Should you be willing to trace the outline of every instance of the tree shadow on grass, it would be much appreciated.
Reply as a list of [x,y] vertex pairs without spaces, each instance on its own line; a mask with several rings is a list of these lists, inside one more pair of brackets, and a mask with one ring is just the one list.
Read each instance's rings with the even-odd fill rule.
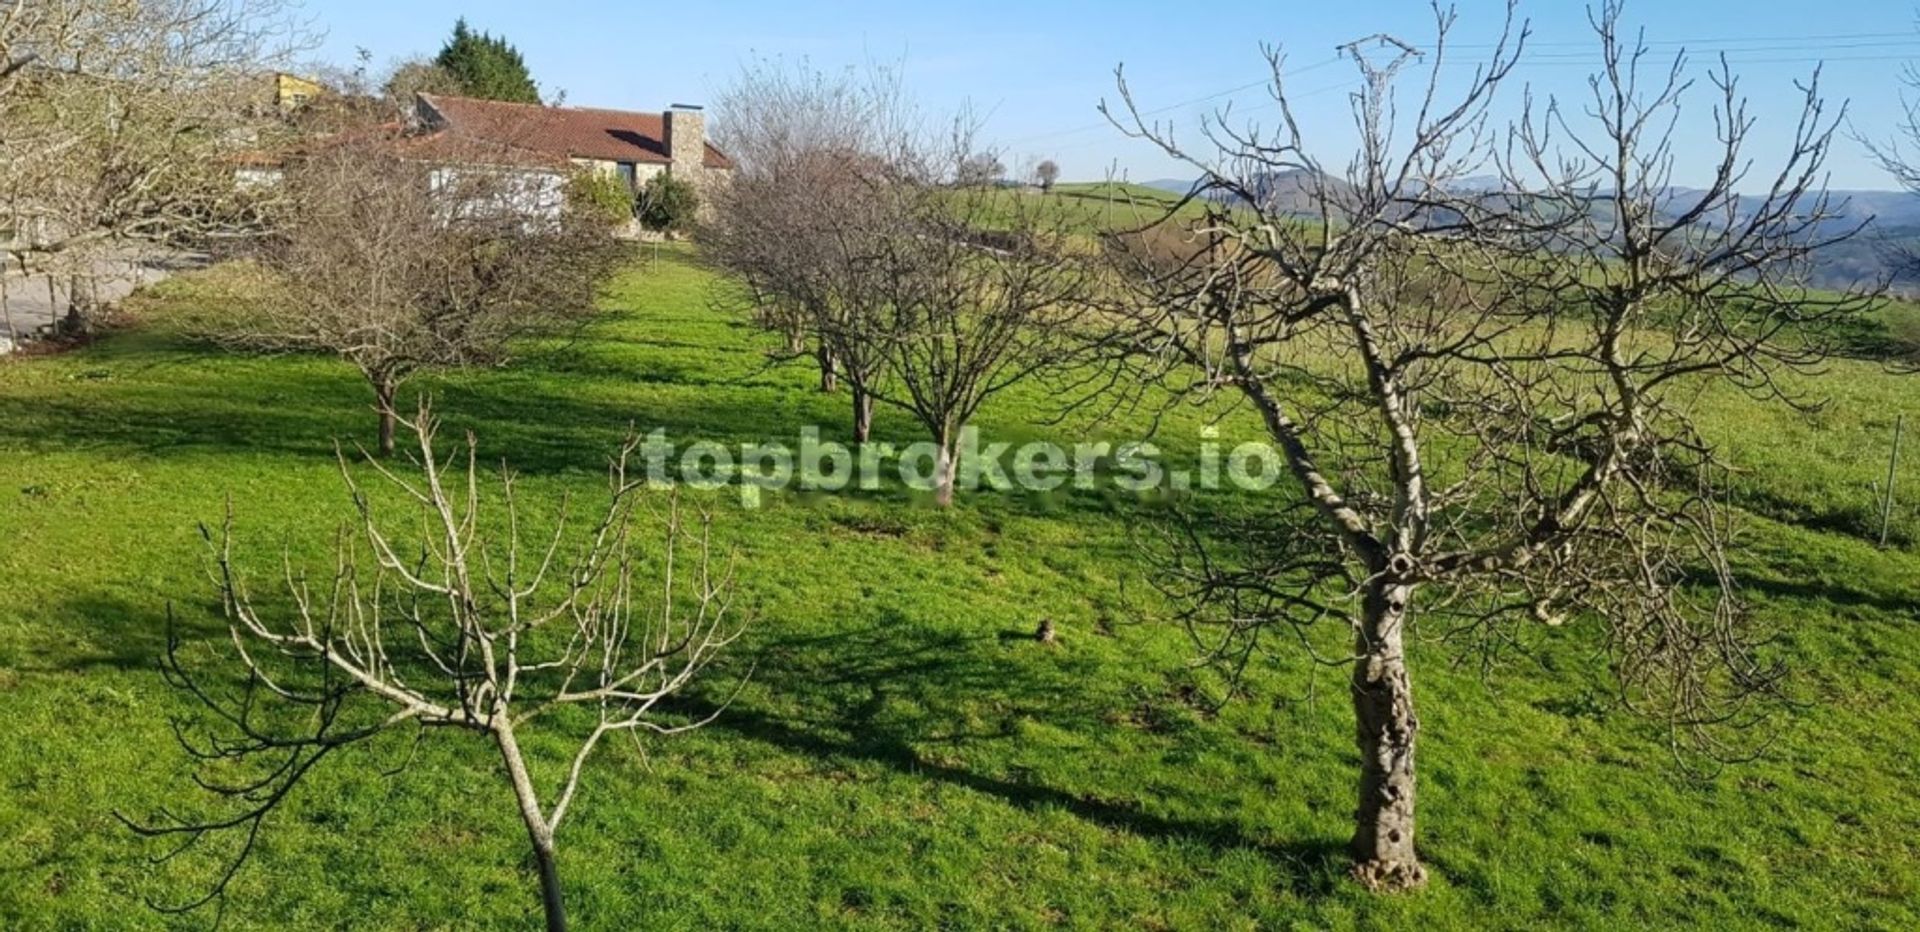
[[[1344,845],[1330,838],[1275,842],[1231,818],[1148,811],[1126,794],[1144,789],[1078,790],[1049,784],[1043,764],[972,765],[962,759],[1007,751],[1021,736],[1009,726],[1030,719],[1076,736],[1074,753],[1101,753],[1099,738],[1117,728],[1115,713],[1139,704],[1118,692],[1096,658],[1038,644],[1026,630],[972,634],[928,629],[896,613],[884,612],[874,624],[843,632],[780,639],[760,645],[751,692],[722,708],[718,697],[694,695],[675,701],[675,712],[696,716],[719,713],[710,728],[814,759],[878,765],[917,780],[937,780],[1030,812],[1058,811],[1095,826],[1155,843],[1250,851],[1271,863],[1292,895],[1309,900],[1331,894],[1343,873]],[[156,673],[167,642],[167,606],[138,606],[114,594],[93,594],[66,601],[52,611],[73,626],[60,649],[50,647],[18,667],[24,672],[83,672],[100,669]],[[216,606],[201,601],[174,605],[175,630],[189,652],[222,648],[225,632]],[[1149,738],[1177,757],[1201,752],[1201,735],[1175,732]],[[216,676],[218,664],[201,672]]]
[[158,456],[181,452],[279,453],[332,456],[334,437],[363,433],[371,438],[375,424],[370,395],[357,382],[290,370],[274,387],[215,383],[142,386],[75,397],[0,397],[0,446],[50,453],[106,450]]
[[[1900,585],[1885,586],[1878,591],[1869,591],[1859,586],[1820,578],[1819,567],[1776,565],[1767,566],[1766,572],[1788,576],[1766,576],[1748,569],[1737,576],[1739,591],[1778,601],[1823,603],[1837,608],[1865,611],[1894,616],[1901,620],[1911,620],[1920,614],[1920,599],[1900,594]],[[1705,573],[1693,572],[1684,577],[1687,583],[1707,588],[1718,586],[1717,580]]]
[[1871,593],[1839,584],[1808,580],[1759,579],[1749,577],[1740,579],[1740,589],[1776,599],[1821,602],[1849,609],[1863,609],[1898,617],[1902,620],[1912,621],[1920,612],[1920,600],[1883,593]]
[[83,673],[97,669],[158,673],[168,644],[168,624],[171,611],[175,633],[183,643],[220,643],[226,634],[218,604],[210,590],[204,596],[173,603],[158,601],[153,605],[138,605],[111,594],[91,593],[63,601],[47,609],[45,630],[59,633],[58,643],[29,645],[24,657],[15,658],[15,669],[25,673]]
[[[763,646],[753,680],[770,704],[740,700],[722,709],[708,699],[683,699],[681,711],[697,715],[720,712],[710,727],[812,758],[878,764],[899,773],[961,787],[1027,811],[1059,810],[1101,828],[1160,843],[1197,842],[1217,850],[1253,850],[1275,865],[1292,894],[1307,899],[1330,895],[1343,871],[1345,844],[1331,838],[1281,842],[1259,837],[1234,819],[1155,814],[1122,797],[1047,786],[1037,768],[1010,766],[1004,775],[983,772],[954,762],[954,757],[922,750],[931,744],[952,748],[956,755],[969,746],[1013,738],[1005,731],[989,727],[955,731],[948,726],[969,718],[960,706],[969,701],[992,704],[1007,720],[1030,717],[1089,738],[1116,727],[1111,714],[1121,702],[1099,686],[1101,675],[1094,659],[1071,660],[1023,635],[1006,632],[971,636],[922,630],[895,615],[871,627],[830,635],[777,641]],[[896,714],[901,705],[921,711],[917,716]]]
[[[217,379],[198,383],[137,386],[74,397],[0,396],[0,447],[51,453],[93,449],[162,457],[173,453],[273,454],[333,458],[336,444],[372,443],[376,423],[370,390],[352,373],[329,374],[290,368],[270,385]],[[524,379],[421,379],[409,386],[414,397],[423,392],[435,397],[436,411],[451,429],[474,431],[490,459],[504,458],[519,472],[601,471],[629,427],[666,429],[672,438],[712,439],[737,444],[798,435],[791,412],[734,394],[701,402],[624,404],[616,400],[594,400],[556,390],[530,391]]]

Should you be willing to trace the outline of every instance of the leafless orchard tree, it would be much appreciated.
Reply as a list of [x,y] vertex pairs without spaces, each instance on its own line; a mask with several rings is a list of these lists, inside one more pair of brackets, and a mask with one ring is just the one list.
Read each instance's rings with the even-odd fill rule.
[[[1910,63],[1903,67],[1900,77],[1902,118],[1889,135],[1879,130],[1857,132],[1858,141],[1881,167],[1905,191],[1920,196],[1920,66]],[[1910,372],[1920,368],[1920,321],[1910,317],[1893,320],[1890,335],[1898,356],[1894,364],[1897,371]],[[1893,277],[1901,281],[1903,291],[1911,298],[1912,283],[1920,278],[1920,247],[1907,238],[1897,242],[1881,244],[1881,253],[1894,262]]]
[[[381,455],[393,452],[396,390],[422,369],[499,364],[525,339],[553,333],[591,317],[597,289],[619,260],[620,250],[594,219],[562,211],[549,220],[527,218],[557,209],[563,195],[542,170],[516,167],[512,151],[490,148],[452,153],[436,146],[464,144],[396,137],[375,130],[327,144],[290,162],[272,232],[259,246],[262,259],[284,286],[246,319],[220,322],[218,338],[244,348],[317,350],[336,354],[358,368],[374,391]],[[440,169],[444,164],[502,167]]]
[[868,273],[864,283],[881,318],[874,344],[884,356],[887,376],[875,397],[912,415],[931,435],[938,452],[934,478],[935,499],[943,507],[953,502],[960,435],[987,400],[1022,382],[1038,377],[1075,379],[1073,361],[1084,345],[1079,336],[1088,316],[1094,277],[1087,252],[1060,214],[991,189],[943,186],[923,180],[894,188],[900,203],[860,264]]
[[[115,245],[201,241],[248,230],[257,217],[252,199],[236,191],[223,157],[250,144],[277,117],[258,100],[272,91],[262,76],[311,43],[287,0],[5,0],[0,3],[0,248],[36,270],[84,279]],[[87,330],[93,322],[82,313],[69,324]],[[86,311],[89,302],[76,299],[75,311]]]
[[[1351,629],[1352,654],[1313,659],[1349,668],[1361,768],[1352,848],[1356,878],[1379,890],[1418,886],[1427,875],[1415,849],[1416,714],[1406,643],[1416,617],[1488,659],[1568,621],[1602,625],[1608,665],[1629,705],[1658,713],[1706,753],[1729,756],[1782,682],[1738,600],[1725,552],[1732,525],[1719,459],[1689,418],[1689,400],[1715,380],[1792,404],[1773,374],[1814,365],[1826,354],[1825,329],[1865,306],[1861,297],[1823,297],[1800,286],[1810,254],[1835,239],[1820,174],[1838,118],[1809,83],[1792,147],[1764,177],[1749,171],[1748,116],[1726,64],[1714,71],[1717,170],[1703,189],[1673,188],[1675,129],[1691,87],[1685,55],[1654,68],[1644,45],[1622,35],[1620,4],[1609,1],[1592,12],[1602,66],[1582,107],[1528,106],[1526,120],[1503,134],[1489,129],[1489,107],[1523,52],[1528,29],[1513,24],[1456,95],[1443,94],[1453,10],[1435,6],[1438,41],[1425,50],[1382,36],[1345,47],[1363,80],[1351,98],[1359,146],[1340,177],[1323,167],[1299,123],[1278,51],[1269,51],[1279,128],[1238,130],[1214,119],[1199,150],[1143,119],[1122,77],[1116,123],[1204,173],[1195,199],[1209,209],[1176,246],[1143,233],[1113,243],[1133,296],[1119,307],[1119,343],[1181,397],[1231,390],[1257,410],[1292,479],[1293,498],[1272,511],[1289,525],[1231,539],[1192,532],[1169,551],[1163,586],[1187,602],[1197,638],[1234,670],[1281,642],[1311,645],[1316,623]],[[1462,180],[1494,165],[1506,178],[1502,192],[1474,194]]]
[[1050,159],[1041,161],[1033,170],[1033,179],[1043,192],[1051,192],[1059,177],[1060,169],[1055,161]]
[[874,393],[884,361],[872,337],[879,318],[862,282],[872,273],[861,264],[895,202],[892,187],[914,131],[896,73],[880,68],[831,76],[806,66],[764,61],[747,66],[718,100],[719,140],[737,166],[730,184],[714,192],[714,218],[701,233],[705,255],[743,286],[763,325],[786,336],[784,359],[810,354],[818,363],[822,391],[835,391],[843,380],[851,390],[853,435],[858,444],[869,439]]
[[953,180],[954,185],[965,187],[984,187],[996,184],[1006,176],[1006,167],[999,154],[991,151],[981,151],[966,154],[959,160]]
[[[742,630],[734,615],[734,560],[714,553],[706,518],[690,526],[676,499],[661,510],[644,502],[643,482],[627,471],[637,441],[630,439],[610,464],[608,506],[574,541],[564,505],[550,538],[527,539],[511,472],[501,473],[496,492],[486,492],[470,435],[463,456],[436,450],[436,424],[424,405],[407,426],[417,439],[417,474],[402,475],[368,459],[391,488],[419,511],[419,519],[388,522],[341,458],[342,472],[359,514],[358,526],[341,530],[333,573],[313,578],[284,559],[285,600],[257,604],[236,555],[231,509],[218,536],[205,529],[229,628],[232,660],[244,671],[244,683],[196,671],[172,627],[163,670],[206,710],[202,720],[175,725],[182,745],[202,766],[196,782],[221,803],[215,813],[201,818],[164,811],[148,822],[120,818],[141,835],[178,843],[156,859],[164,862],[226,833],[240,835],[238,853],[226,859],[212,890],[193,902],[155,906],[180,913],[220,902],[266,823],[312,769],[336,753],[411,728],[416,742],[435,729],[482,735],[498,752],[538,865],[547,929],[567,928],[554,839],[578,797],[586,764],[605,738],[686,732],[712,720],[668,713],[660,705],[706,670]],[[523,749],[522,736],[536,729],[573,736],[578,743],[567,761],[541,761]],[[654,534],[652,554],[636,552]],[[419,527],[417,540],[395,529]]]
[[867,442],[876,400],[909,412],[927,428],[940,452],[934,475],[937,500],[951,503],[960,432],[988,398],[1037,373],[1056,371],[1075,344],[1067,337],[1090,280],[1087,257],[1058,217],[977,183],[980,166],[999,159],[980,153],[964,114],[942,132],[928,132],[891,72],[871,72],[859,80],[764,64],[749,68],[720,102],[727,148],[740,167],[731,186],[720,194],[716,222],[705,233],[708,256],[743,282],[772,324],[788,333],[790,352],[810,343],[819,354],[825,388],[838,376],[853,388],[855,441]]

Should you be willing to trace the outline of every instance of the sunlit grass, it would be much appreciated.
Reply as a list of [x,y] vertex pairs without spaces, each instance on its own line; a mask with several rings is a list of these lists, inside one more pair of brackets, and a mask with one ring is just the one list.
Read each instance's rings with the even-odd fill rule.
[[[1740,468],[1741,571],[1800,675],[1769,757],[1703,780],[1673,768],[1656,729],[1606,709],[1588,630],[1558,631],[1541,658],[1482,679],[1432,642],[1415,647],[1422,726],[1422,846],[1437,879],[1423,894],[1380,900],[1359,891],[1340,872],[1356,763],[1340,670],[1314,672],[1295,658],[1262,669],[1253,696],[1211,713],[1189,641],[1149,593],[1133,532],[1158,519],[1152,502],[1108,492],[978,493],[943,513],[902,487],[846,496],[775,494],[753,512],[721,492],[706,497],[746,565],[742,594],[758,620],[740,649],[756,676],[714,727],[690,736],[616,748],[599,760],[559,846],[580,928],[1382,927],[1407,928],[1912,926],[1920,887],[1920,631],[1915,628],[1920,511],[1901,505],[1894,551],[1873,548],[1872,483],[1882,480],[1893,418],[1912,406],[1913,381],[1849,361],[1804,386],[1832,402],[1810,419],[1725,391],[1702,396],[1696,416]],[[349,515],[333,445],[371,437],[370,394],[351,368],[324,358],[227,356],[180,337],[171,322],[206,293],[190,279],[144,307],[145,324],[69,355],[0,364],[0,926],[22,929],[204,927],[209,916],[169,921],[141,903],[188,898],[211,876],[205,860],[157,868],[111,814],[197,803],[166,722],[189,709],[156,672],[166,610],[178,612],[194,652],[212,648],[218,620],[195,529],[232,499],[263,586],[283,543],[307,566],[325,566],[330,531]],[[805,368],[767,368],[764,338],[713,302],[708,274],[671,250],[612,290],[607,320],[569,350],[506,369],[425,379],[453,430],[474,429],[484,457],[517,467],[529,509],[600,489],[606,456],[631,426],[732,443],[793,439],[802,423],[844,440],[846,397],[818,394]],[[526,928],[538,909],[524,838],[491,752],[473,741],[442,735],[402,777],[376,774],[405,755],[404,741],[330,761],[269,826],[228,912],[231,928]],[[1144,423],[1050,424],[1056,401],[1038,387],[995,400],[978,424],[997,439],[1131,437]],[[1160,431],[1172,459],[1192,460],[1204,413],[1180,410]],[[875,436],[898,443],[922,439],[908,417],[882,410]],[[1224,422],[1223,440],[1257,435],[1242,411]],[[1028,637],[1043,616],[1062,630],[1054,649]],[[1900,480],[1920,502],[1919,455],[1903,464]],[[1262,513],[1262,498],[1243,494],[1218,505]],[[566,748],[537,743],[552,765]]]

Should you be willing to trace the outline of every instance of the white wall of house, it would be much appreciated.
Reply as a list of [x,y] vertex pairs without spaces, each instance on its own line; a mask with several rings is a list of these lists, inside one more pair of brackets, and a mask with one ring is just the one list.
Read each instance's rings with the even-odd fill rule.
[[484,182],[474,186],[488,194],[460,206],[460,210],[470,216],[498,216],[512,214],[534,219],[557,220],[562,216],[565,206],[565,178],[559,172],[483,167],[443,167],[433,169],[429,178],[430,191],[438,192],[461,189],[463,180],[473,178]]
[[284,170],[279,168],[255,167],[235,169],[234,176],[236,187],[242,190],[253,190],[273,188],[281,184],[284,179]]

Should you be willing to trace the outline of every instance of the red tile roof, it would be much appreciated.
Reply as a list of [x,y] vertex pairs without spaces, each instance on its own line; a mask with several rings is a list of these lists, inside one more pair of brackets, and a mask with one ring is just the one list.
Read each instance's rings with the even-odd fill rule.
[[241,168],[283,168],[288,164],[338,147],[366,145],[387,147],[398,157],[438,163],[452,163],[564,170],[571,167],[567,157],[531,148],[456,134],[446,129],[412,133],[401,123],[389,122],[308,139],[278,149],[237,152],[227,158],[228,163]]
[[[565,157],[623,162],[666,164],[671,161],[665,147],[665,120],[663,114],[584,108],[567,108],[422,94],[421,99],[444,119],[446,128],[455,134],[511,147]],[[730,169],[733,163],[710,143],[705,146],[704,163],[708,169]]]

